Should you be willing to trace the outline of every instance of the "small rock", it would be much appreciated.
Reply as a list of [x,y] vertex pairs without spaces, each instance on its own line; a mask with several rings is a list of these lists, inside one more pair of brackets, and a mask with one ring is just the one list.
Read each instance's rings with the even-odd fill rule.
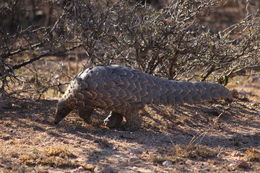
[[25,173],[26,171],[25,167],[20,167],[17,172],[20,173]]
[[241,161],[237,163],[238,162],[236,162],[229,164],[228,169],[230,171],[234,171],[240,168],[241,169],[250,169],[251,167],[251,166],[248,162],[244,161]]
[[168,167],[174,166],[173,165],[173,163],[171,161],[167,160],[163,162],[162,165]]
[[190,160],[186,160],[185,163],[185,164],[189,165],[187,164],[192,164],[194,163]]
[[112,167],[108,166],[97,166],[94,170],[95,173],[115,173],[115,172]]
[[242,161],[238,163],[237,166],[239,168],[246,169],[250,169],[251,167],[251,166],[248,162],[244,161]]
[[128,163],[135,164],[140,164],[141,162],[142,161],[138,158],[130,158],[129,160],[128,158]]
[[231,171],[235,171],[236,169],[236,164],[234,163],[230,163],[228,166],[228,170]]
[[146,149],[140,148],[133,148],[135,149],[131,149],[130,152],[132,154],[141,154],[146,151],[144,150]]
[[8,140],[12,139],[12,137],[8,135],[6,136],[4,136],[0,137],[1,138],[4,140]]
[[79,167],[71,171],[70,173],[77,173],[81,172],[85,170],[82,166]]

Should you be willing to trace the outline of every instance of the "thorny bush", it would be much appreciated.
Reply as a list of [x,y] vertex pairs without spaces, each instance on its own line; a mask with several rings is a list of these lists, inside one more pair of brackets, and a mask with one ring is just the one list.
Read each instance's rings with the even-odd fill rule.
[[[247,1],[243,5],[245,16],[240,21],[220,30],[202,24],[202,20],[225,5],[221,0],[196,1],[178,0],[169,1],[160,8],[154,8],[147,3],[141,3],[137,1],[121,1],[105,0],[101,1],[85,0],[57,1],[53,0],[37,1],[24,1],[13,0],[0,2],[0,24],[0,70],[1,92],[7,92],[12,95],[30,91],[38,96],[50,91],[62,91],[61,86],[83,68],[84,63],[89,64],[85,66],[118,64],[135,68],[151,74],[171,79],[198,80],[217,80],[221,83],[226,84],[228,78],[236,75],[246,69],[259,69],[260,45],[260,27],[259,4],[256,0]],[[70,56],[71,52],[83,52],[83,60],[77,59],[76,68]],[[256,10],[249,11],[249,6],[254,6]],[[80,62],[81,69],[77,68]],[[211,22],[215,23],[213,18]]]

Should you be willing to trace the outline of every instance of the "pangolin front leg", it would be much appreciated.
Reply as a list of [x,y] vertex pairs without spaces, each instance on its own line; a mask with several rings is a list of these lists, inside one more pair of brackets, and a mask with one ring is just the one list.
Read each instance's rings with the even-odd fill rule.
[[133,112],[125,114],[126,122],[123,127],[125,129],[123,130],[131,131],[135,131],[141,128],[141,124],[142,120],[140,116],[138,114],[139,111],[133,111]]
[[81,106],[80,108],[79,106],[78,113],[78,114],[86,123],[90,124],[91,122],[91,114],[93,113],[94,109],[90,107],[85,106]]

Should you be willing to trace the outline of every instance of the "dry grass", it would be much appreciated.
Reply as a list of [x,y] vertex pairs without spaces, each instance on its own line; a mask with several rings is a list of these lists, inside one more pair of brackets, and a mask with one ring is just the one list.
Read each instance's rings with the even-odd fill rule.
[[54,147],[49,147],[45,148],[42,150],[34,150],[33,152],[25,154],[24,154],[18,157],[21,163],[26,165],[29,166],[43,165],[52,167],[57,168],[75,168],[82,167],[86,170],[93,170],[95,166],[87,164],[74,160],[79,157],[77,156],[70,151],[67,147],[61,146],[52,146]]
[[76,156],[66,147],[61,146],[57,147],[59,146],[55,146],[53,147],[49,147],[45,149],[45,152],[47,156],[56,156],[64,158],[74,158],[78,156]]
[[199,145],[175,145],[175,146],[159,151],[160,155],[155,156],[151,156],[151,160],[156,163],[161,163],[164,161],[168,160],[174,162],[175,162],[187,159],[203,160],[216,157],[219,152],[219,148],[212,148],[207,146]]
[[250,148],[246,150],[245,155],[245,159],[248,161],[256,162],[260,162],[260,149],[254,148]]

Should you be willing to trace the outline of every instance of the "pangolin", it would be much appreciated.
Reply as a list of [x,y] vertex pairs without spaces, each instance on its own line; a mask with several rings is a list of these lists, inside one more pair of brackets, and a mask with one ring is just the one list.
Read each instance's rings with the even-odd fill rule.
[[86,69],[75,77],[71,82],[63,97],[58,101],[57,106],[55,121],[54,123],[57,124],[74,109],[78,110],[78,114],[85,122],[90,123],[91,121],[90,116],[95,108],[99,108],[111,111],[110,115],[103,122],[110,128],[115,128],[120,127],[124,116],[126,121],[125,126],[131,129],[139,128],[140,124],[140,118],[137,114],[139,110],[143,109],[145,105],[150,104],[175,105],[185,103],[196,103],[204,100],[221,99],[232,99],[230,91],[223,86],[215,83],[201,82],[190,82],[169,80],[153,76],[140,71],[120,66],[98,66]]

